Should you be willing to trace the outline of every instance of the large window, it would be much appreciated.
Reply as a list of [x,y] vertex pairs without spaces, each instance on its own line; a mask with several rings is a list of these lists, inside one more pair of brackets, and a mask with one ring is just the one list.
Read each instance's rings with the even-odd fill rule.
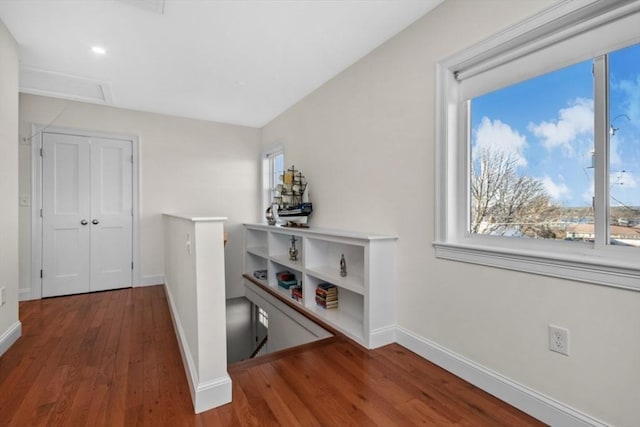
[[438,194],[436,252],[440,257],[629,288],[640,289],[640,268],[636,260],[640,252],[640,52],[640,3],[636,2],[587,0],[580,4],[563,2],[532,19],[439,64],[437,143]]
[[570,240],[575,225],[588,224],[592,229],[594,222],[593,199],[594,179],[592,158],[594,154],[593,136],[594,129],[592,61],[585,61],[475,98],[470,101],[471,130],[469,142],[471,148],[470,173],[470,233],[540,239]]

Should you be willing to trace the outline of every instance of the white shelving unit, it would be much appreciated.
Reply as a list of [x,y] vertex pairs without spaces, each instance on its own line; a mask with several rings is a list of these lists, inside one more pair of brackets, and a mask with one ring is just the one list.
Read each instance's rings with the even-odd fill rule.
[[[263,224],[245,224],[245,254],[244,269],[247,286],[254,286],[258,283],[273,290],[275,294],[294,303],[302,311],[329,325],[367,348],[376,348],[394,341],[393,332],[395,325],[395,257],[397,237],[314,228],[305,229],[270,226]],[[285,270],[290,271],[303,286],[303,302],[292,300],[288,291],[277,286],[276,273]],[[317,305],[315,300],[316,288],[320,283],[329,283],[338,287],[338,308],[325,309]],[[288,259],[292,236],[296,238],[295,244],[298,251],[298,259],[294,261]],[[340,277],[340,259],[343,254],[347,265],[347,277]],[[267,280],[254,279],[254,271],[267,269]]]

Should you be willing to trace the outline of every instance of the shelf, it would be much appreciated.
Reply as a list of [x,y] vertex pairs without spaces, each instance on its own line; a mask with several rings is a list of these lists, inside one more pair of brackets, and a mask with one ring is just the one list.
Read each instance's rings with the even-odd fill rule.
[[364,337],[363,330],[363,320],[352,313],[342,309],[340,307],[332,309],[326,309],[314,304],[305,308],[311,312],[336,328],[341,330],[349,336],[357,341],[362,342]]
[[245,263],[244,267],[246,273],[253,275],[254,271],[259,270],[268,270],[268,259],[262,256],[253,254],[253,253],[247,251],[245,258]]
[[302,306],[302,302],[298,301],[291,297],[291,290],[288,290],[283,288],[279,286],[275,286],[273,289],[275,290],[285,298],[289,299],[292,302],[298,304]]
[[247,247],[246,250],[248,253],[264,258],[268,258],[268,248],[264,246],[258,246],[254,247]]
[[273,261],[283,266],[300,271],[302,271],[304,267],[303,268],[303,263],[301,259],[294,261],[289,260],[289,255],[275,255],[271,257],[272,261]]
[[323,267],[307,268],[307,274],[323,281],[328,282],[337,286],[351,291],[364,296],[365,290],[363,277],[355,275],[348,275],[345,277],[341,277],[334,267],[325,266]]
[[265,280],[258,279],[256,278],[251,274],[247,274],[251,279],[253,281],[256,283],[258,283],[265,287],[269,287],[268,282]]
[[[374,348],[390,343],[390,335],[380,331],[386,331],[395,324],[395,254],[397,237],[313,228],[309,229],[295,229],[257,224],[246,224],[245,243],[245,278],[257,285],[264,287],[273,297],[281,300],[304,315],[336,333],[345,335],[367,348]],[[317,305],[315,299],[317,286],[322,283],[329,283],[338,287],[338,308],[325,309]],[[288,271],[294,274],[303,291],[303,302],[292,299],[290,291],[277,286],[276,272]],[[268,269],[267,280],[260,281],[250,277],[256,269]],[[296,237],[297,260],[292,262],[289,258],[292,236]],[[347,267],[347,277],[340,277],[340,264],[343,256]]]

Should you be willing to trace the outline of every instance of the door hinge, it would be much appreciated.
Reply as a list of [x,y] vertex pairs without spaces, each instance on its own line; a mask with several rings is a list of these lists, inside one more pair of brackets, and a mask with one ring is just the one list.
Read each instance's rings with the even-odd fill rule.
[[43,215],[43,209],[40,209],[40,216],[42,219]]
[[131,155],[130,157],[130,161],[133,165],[134,162],[133,155]]
[[40,148],[40,157],[43,157],[43,148]]
[[40,273],[40,278],[43,278],[43,271],[41,268]]
[[134,268],[134,264],[135,263],[131,262],[131,267],[132,271]]

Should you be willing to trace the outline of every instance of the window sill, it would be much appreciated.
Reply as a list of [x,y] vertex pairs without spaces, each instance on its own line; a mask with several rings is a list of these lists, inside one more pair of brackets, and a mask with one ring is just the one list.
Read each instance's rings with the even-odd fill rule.
[[468,244],[441,242],[434,242],[435,253],[437,258],[452,260],[554,277],[632,290],[640,291],[640,270],[629,265],[609,259],[590,256],[570,256],[554,253],[519,250],[503,247],[491,247]]

